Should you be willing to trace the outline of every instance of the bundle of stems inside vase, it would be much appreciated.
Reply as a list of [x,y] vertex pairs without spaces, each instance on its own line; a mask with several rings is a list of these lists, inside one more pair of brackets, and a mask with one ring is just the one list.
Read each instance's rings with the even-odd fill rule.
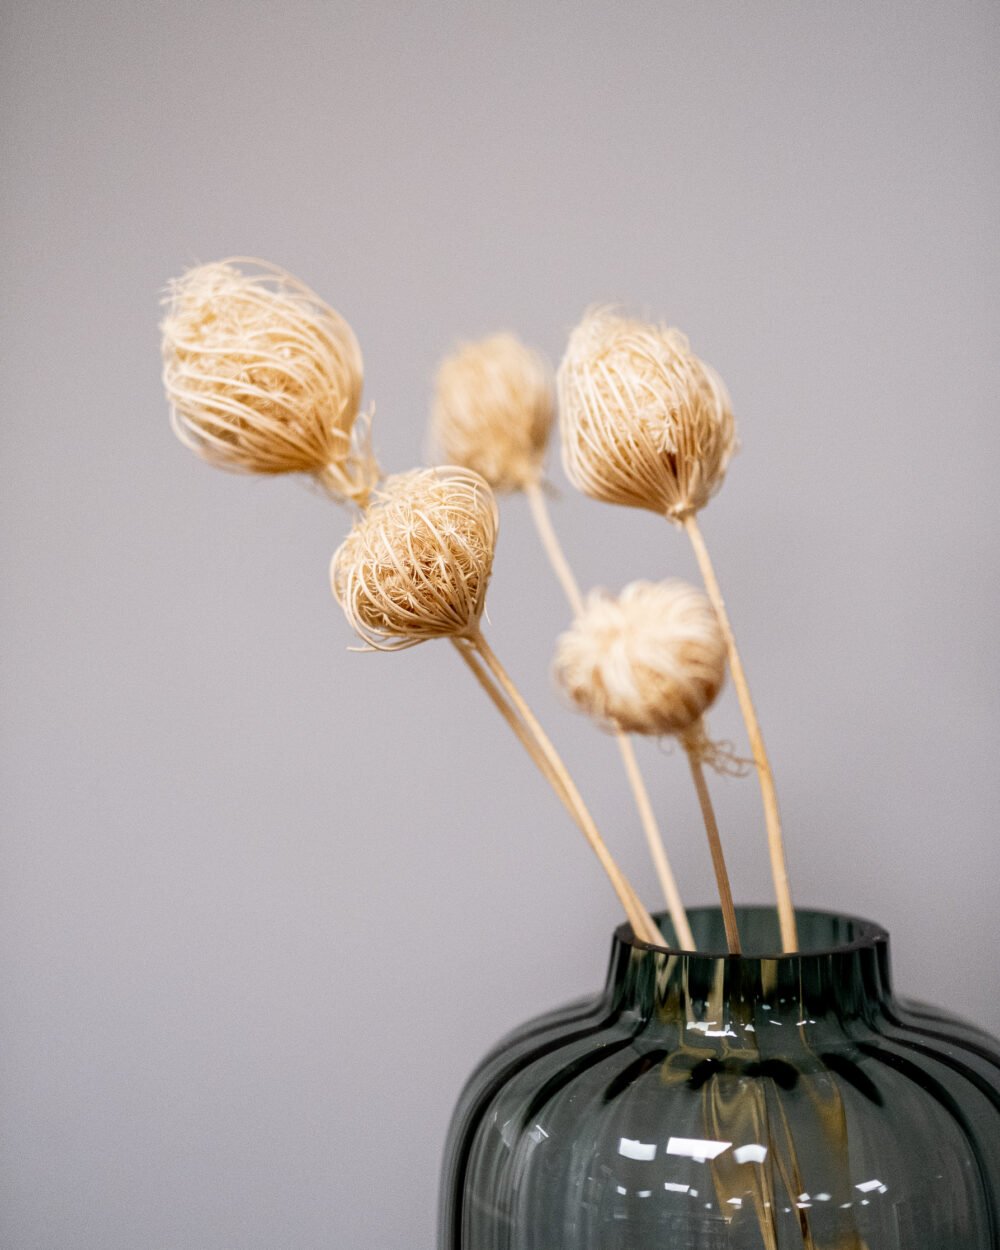
[[[354,515],[329,568],[333,594],[366,649],[392,651],[446,638],[559,799],[597,857],[639,942],[664,945],[659,928],[611,853],[562,757],[483,631],[482,622],[499,529],[498,496],[523,491],[543,550],[567,600],[569,626],[554,645],[553,674],[569,701],[614,738],[680,949],[696,949],[663,835],[632,743],[633,734],[678,740],[695,790],[719,893],[729,951],[740,953],[740,937],[708,776],[740,768],[740,760],[710,736],[705,719],[729,672],[738,697],[760,793],[783,951],[798,948],[773,774],[736,639],[697,516],[721,486],[737,441],[727,388],[678,331],[596,308],[572,332],[554,382],[544,358],[507,332],[461,346],[439,365],[431,406],[431,430],[443,464],[385,476],[371,448],[370,415],[361,409],[362,354],[349,324],[308,287],[275,266],[238,257],[193,268],[168,286],[163,331],[163,377],[174,430],[184,443],[209,463],[232,471],[261,474],[304,473]],[[675,579],[633,582],[618,593],[582,592],[549,515],[544,465],[550,437],[558,421],[564,472],[575,487],[594,500],[651,511],[688,535],[704,582],[703,590]]]

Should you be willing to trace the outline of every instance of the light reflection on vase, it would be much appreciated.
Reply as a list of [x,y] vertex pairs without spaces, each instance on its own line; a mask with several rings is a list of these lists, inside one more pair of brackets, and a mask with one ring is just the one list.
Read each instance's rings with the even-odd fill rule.
[[[446,1153],[439,1222],[439,1250],[998,1250],[1000,1243],[1000,1051],[989,1036],[932,1008],[904,1002],[891,994],[887,934],[868,922],[821,912],[798,912],[801,953],[794,956],[720,956],[723,934],[717,908],[689,913],[700,953],[688,954],[634,943],[626,927],[616,933],[604,993],[530,1022],[499,1043],[470,1078],[454,1115]],[[777,918],[770,908],[743,908],[737,913],[746,952],[777,950]],[[659,918],[669,943],[669,920]]]

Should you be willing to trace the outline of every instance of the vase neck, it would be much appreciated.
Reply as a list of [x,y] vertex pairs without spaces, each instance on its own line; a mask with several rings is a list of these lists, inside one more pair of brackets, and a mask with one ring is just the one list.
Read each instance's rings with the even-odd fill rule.
[[[715,1013],[720,1031],[728,1018],[773,1020],[775,1024],[804,1026],[821,1019],[846,1020],[871,1014],[885,1004],[890,996],[888,934],[878,926],[852,917],[813,911],[797,911],[801,950],[792,955],[781,955],[776,913],[768,908],[739,908],[737,914],[744,952],[740,956],[726,954],[721,917],[717,907],[688,912],[698,952],[654,947],[635,941],[626,925],[615,934],[607,989],[618,1009],[648,1016],[679,1015],[708,1024]],[[668,944],[673,935],[667,918],[656,917]]]

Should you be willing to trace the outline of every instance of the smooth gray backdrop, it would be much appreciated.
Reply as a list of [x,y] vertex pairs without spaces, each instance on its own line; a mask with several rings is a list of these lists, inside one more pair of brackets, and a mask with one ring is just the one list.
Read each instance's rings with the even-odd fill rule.
[[[167,279],[193,262],[256,253],[301,274],[351,320],[363,346],[379,454],[390,469],[420,461],[434,362],[459,338],[511,327],[555,358],[587,304],[611,299],[682,326],[731,386],[744,448],[705,518],[775,762],[798,901],[873,916],[891,929],[900,987],[997,1027],[998,592],[998,7],[982,2],[825,4],[54,3],[3,6],[3,868],[0,895],[1,1250],[431,1250],[442,1138],[462,1081],[482,1052],[511,1025],[600,983],[617,904],[583,844],[445,644],[390,657],[357,655],[327,587],[327,565],[347,518],[296,481],[245,480],[206,468],[171,438],[158,375],[158,298]],[[612,744],[560,705],[547,670],[566,612],[517,498],[506,504],[490,609],[493,641],[555,732],[601,823],[650,902],[656,894]],[[586,585],[696,572],[682,536],[650,516],[576,498],[553,462],[557,523]],[[642,756],[688,900],[711,899],[711,871],[682,765],[668,751],[643,743]],[[738,896],[770,899],[758,794],[751,780],[715,785]],[[731,692],[713,719],[715,731],[742,740]]]

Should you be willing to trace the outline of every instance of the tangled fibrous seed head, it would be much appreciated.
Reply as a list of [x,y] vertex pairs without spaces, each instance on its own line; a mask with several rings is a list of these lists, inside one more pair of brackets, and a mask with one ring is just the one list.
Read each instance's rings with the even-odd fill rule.
[[538,480],[555,413],[551,373],[543,358],[513,335],[505,332],[463,346],[442,362],[437,373],[432,414],[432,435],[448,461],[476,470],[498,491],[514,491]]
[[736,446],[735,423],[724,384],[713,369],[693,354],[685,336],[676,330],[623,317],[605,308],[589,312],[572,333],[557,375],[563,464],[568,477],[581,492],[602,501],[649,509],[678,522],[702,508],[720,486]]
[[558,641],[554,667],[557,680],[575,705],[609,729],[651,735],[701,736],[700,718],[716,697],[724,680],[727,647],[715,613],[705,595],[685,582],[671,580],[658,583],[633,582],[616,598],[601,592],[592,593],[573,625]]
[[305,285],[278,268],[260,261],[232,259],[195,267],[169,284],[162,328],[163,379],[176,436],[205,460],[227,470],[267,474],[302,472],[312,474],[334,498],[364,503],[378,478],[378,468],[368,444],[368,419],[358,414],[363,378],[362,355],[349,324]]
[[498,529],[498,511],[492,490],[481,476],[463,467],[449,466],[411,471],[388,478],[331,561],[331,586],[353,630],[374,650],[399,650],[432,638],[472,636],[478,630],[491,571]]

